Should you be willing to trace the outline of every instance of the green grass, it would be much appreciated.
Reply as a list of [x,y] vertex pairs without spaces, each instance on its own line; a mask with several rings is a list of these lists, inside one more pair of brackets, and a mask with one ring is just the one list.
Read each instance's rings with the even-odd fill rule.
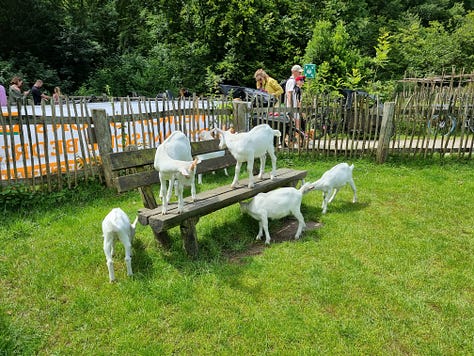
[[[138,226],[132,261],[135,277],[127,279],[122,245],[118,242],[115,260],[116,283],[110,285],[102,247],[101,221],[111,208],[119,206],[132,217],[141,204],[138,193],[117,194],[92,183],[75,191],[34,205],[31,210],[6,209],[0,221],[0,354],[246,354],[427,354],[454,355],[474,353],[474,164],[462,162],[393,162],[380,166],[364,160],[356,160],[354,174],[359,200],[355,205],[351,203],[352,193],[349,187],[342,189],[325,216],[321,215],[321,193],[315,192],[304,196],[302,210],[306,220],[321,222],[322,228],[305,232],[301,240],[271,244],[260,254],[229,260],[226,256],[237,253],[244,255],[256,244],[257,222],[240,214],[237,204],[202,218],[198,225],[200,257],[192,262],[183,253],[178,228],[171,230],[173,245],[169,251],[157,246],[149,227]],[[279,158],[278,167],[289,166],[308,170],[308,180],[315,180],[337,161],[285,157]],[[232,178],[219,174],[205,177],[205,189],[230,182]],[[270,223],[270,233],[285,222],[277,221]]]

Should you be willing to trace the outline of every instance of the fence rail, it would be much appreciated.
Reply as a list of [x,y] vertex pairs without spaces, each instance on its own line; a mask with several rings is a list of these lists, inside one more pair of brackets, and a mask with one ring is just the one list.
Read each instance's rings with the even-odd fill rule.
[[53,190],[74,186],[82,179],[92,178],[103,179],[104,175],[96,130],[97,120],[103,120],[110,131],[110,150],[121,151],[130,145],[146,148],[155,147],[174,130],[180,130],[196,141],[199,130],[233,125],[240,132],[260,123],[267,123],[282,132],[282,139],[278,146],[279,151],[323,157],[332,156],[344,158],[372,157],[382,163],[388,155],[406,158],[454,155],[460,158],[471,159],[474,147],[474,91],[472,86],[410,84],[396,98],[393,104],[382,104],[377,98],[356,93],[350,97],[323,95],[314,96],[299,110],[265,106],[257,99],[250,102],[239,102],[223,96],[182,98],[177,100],[137,98],[111,98],[107,101],[93,102],[87,98],[65,98],[61,105],[21,106],[3,107],[0,119],[0,185],[25,184],[35,189]]

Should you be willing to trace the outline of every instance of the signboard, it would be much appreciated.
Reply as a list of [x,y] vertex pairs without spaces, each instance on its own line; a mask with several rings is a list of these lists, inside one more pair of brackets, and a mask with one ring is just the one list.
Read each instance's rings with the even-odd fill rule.
[[305,64],[304,67],[304,74],[306,78],[313,79],[316,77],[316,65],[314,64]]

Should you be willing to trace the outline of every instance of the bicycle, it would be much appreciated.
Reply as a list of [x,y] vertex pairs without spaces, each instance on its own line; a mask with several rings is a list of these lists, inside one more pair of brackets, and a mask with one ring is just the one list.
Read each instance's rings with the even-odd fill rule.
[[427,124],[427,128],[429,133],[435,135],[439,134],[443,136],[450,136],[455,131],[457,123],[456,117],[450,113],[449,113],[447,109],[441,109],[438,114],[433,114],[428,120]]

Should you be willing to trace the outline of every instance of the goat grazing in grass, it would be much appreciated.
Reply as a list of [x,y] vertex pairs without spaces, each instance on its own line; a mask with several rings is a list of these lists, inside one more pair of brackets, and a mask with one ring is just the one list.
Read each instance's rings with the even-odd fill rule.
[[[196,157],[202,161],[209,159],[220,157],[223,157],[225,154],[225,150],[220,150],[222,151],[211,152],[198,155]],[[211,131],[205,130],[203,130],[199,132],[198,137],[200,141],[205,141],[212,140],[216,139],[213,136]],[[198,175],[198,184],[202,184],[202,173],[201,173],[199,174]],[[227,168],[224,168],[224,172],[227,177],[228,173]]]
[[127,270],[127,275],[129,276],[133,275],[131,263],[132,250],[131,249],[138,217],[135,220],[131,225],[129,218],[124,211],[119,208],[113,208],[102,222],[102,230],[104,239],[103,248],[106,258],[110,282],[114,282],[115,278],[113,262],[114,246],[117,239],[121,241],[125,249],[125,259]]
[[270,177],[273,181],[275,175],[277,158],[274,152],[273,142],[275,137],[281,137],[280,131],[272,129],[268,124],[262,124],[255,127],[248,132],[233,134],[231,132],[222,130],[217,128],[215,130],[219,133],[220,139],[219,149],[223,149],[227,147],[237,162],[235,169],[235,175],[231,187],[234,188],[238,185],[239,176],[242,163],[247,161],[247,169],[249,176],[248,188],[253,188],[254,184],[253,169],[254,161],[256,157],[260,159],[260,170],[258,178],[262,180],[265,166],[266,152],[270,155],[272,162],[272,171]]
[[284,187],[265,193],[259,193],[250,202],[240,202],[241,211],[248,214],[259,222],[259,231],[256,239],[260,241],[264,230],[265,236],[265,244],[269,244],[271,239],[268,229],[268,219],[279,219],[289,215],[295,216],[298,221],[298,227],[294,239],[298,239],[306,225],[302,214],[300,210],[302,199],[304,194],[312,190],[312,184],[306,183],[299,189],[292,187]]
[[[191,191],[192,201],[194,201],[196,193],[195,186],[195,178],[196,166],[201,161],[197,158],[193,160],[191,154],[191,148],[189,140],[181,131],[174,131],[162,144],[158,146],[155,154],[154,167],[159,173],[160,183],[160,196],[162,199],[162,213],[164,216],[167,212],[169,200],[170,201],[175,180],[177,181],[176,187],[176,194],[178,197],[178,213],[182,212],[184,208],[184,201],[183,194],[184,186],[191,186]],[[167,181],[171,182],[168,189],[167,188]]]
[[328,204],[332,202],[340,188],[344,187],[347,183],[350,185],[353,191],[353,204],[357,201],[356,191],[356,187],[352,175],[354,165],[349,166],[347,163],[341,163],[336,165],[322,175],[320,179],[319,179],[313,183],[311,183],[313,190],[318,190],[323,192],[322,214],[326,214]]

